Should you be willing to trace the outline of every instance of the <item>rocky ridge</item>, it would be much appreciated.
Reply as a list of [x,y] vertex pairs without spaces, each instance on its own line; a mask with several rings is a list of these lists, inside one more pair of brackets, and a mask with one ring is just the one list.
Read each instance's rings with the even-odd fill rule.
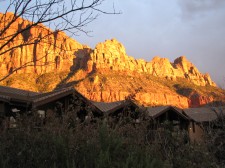
[[[136,90],[141,87],[141,91],[135,94],[138,101],[143,104],[148,105],[165,105],[170,104],[182,107],[193,107],[212,102],[214,98],[210,96],[202,96],[198,90],[194,89],[188,94],[184,95],[177,91],[175,86],[181,79],[193,84],[192,86],[205,87],[216,87],[216,84],[213,82],[208,74],[201,74],[195,66],[183,56],[176,58],[172,64],[167,58],[154,57],[150,63],[142,59],[136,59],[126,54],[125,47],[115,39],[105,41],[96,45],[95,50],[79,43],[75,40],[68,37],[65,33],[58,31],[54,32],[43,25],[38,25],[31,28],[20,34],[4,48],[3,52],[14,46],[20,46],[0,56],[0,65],[1,77],[14,72],[11,79],[11,77],[4,80],[2,84],[24,89],[44,91],[49,91],[57,87],[62,87],[68,84],[73,85],[84,95],[88,98],[95,101],[103,101],[108,102],[122,100],[126,98]],[[30,21],[18,18],[16,22],[11,25],[4,35],[6,37],[30,25]],[[12,12],[5,15],[0,14],[0,18],[5,17],[5,20],[9,22],[12,17]],[[20,76],[29,76],[29,74],[34,74],[30,80]],[[4,38],[0,38],[0,45],[4,44]],[[157,82],[158,79],[170,84],[170,86],[166,86],[165,82]],[[0,27],[3,27],[3,22],[0,22]],[[33,43],[29,45],[26,44]]]
[[[210,85],[215,86],[217,85],[213,82],[208,74],[201,74],[198,70],[192,63],[187,60],[185,56],[178,57],[172,64],[167,58],[154,57],[149,63],[142,59],[135,59],[131,57],[126,54],[125,47],[119,42],[115,39],[107,40],[103,43],[97,44],[95,48],[91,54],[87,56],[89,58],[81,58],[82,66],[79,67],[87,70],[87,72],[90,72],[98,70],[107,72],[108,70],[113,71],[125,71],[130,74],[134,72],[150,74],[158,77],[162,77],[166,78],[170,80],[176,80],[176,78],[184,78],[192,82],[197,85],[202,86]],[[82,62],[83,59],[86,62]]]
[[[10,49],[12,49],[0,56],[0,65],[1,75],[6,75],[14,71],[17,73],[32,73],[41,74],[50,72],[55,71],[70,71],[70,68],[75,58],[75,52],[81,51],[85,52],[91,49],[87,46],[79,43],[73,39],[68,37],[64,32],[57,31],[53,31],[41,24],[37,25],[21,33],[6,46],[1,52],[2,53]],[[32,24],[30,21],[19,18],[7,29],[7,31],[3,34],[3,38],[0,39],[0,45],[3,45],[8,38],[6,38],[24,29]],[[1,22],[0,23],[0,27],[4,27],[6,25],[13,19],[13,13],[8,13],[4,15],[0,13]],[[17,46],[19,46],[14,49],[11,48]]]

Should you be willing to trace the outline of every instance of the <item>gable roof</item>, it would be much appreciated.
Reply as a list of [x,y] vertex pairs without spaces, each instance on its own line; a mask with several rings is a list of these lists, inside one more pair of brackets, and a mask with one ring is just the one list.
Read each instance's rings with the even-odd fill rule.
[[61,98],[66,97],[66,96],[75,94],[76,95],[84,101],[84,102],[89,103],[89,100],[86,98],[75,89],[72,87],[65,87],[67,88],[63,88],[56,90],[55,90],[51,92],[41,94],[34,97],[33,98],[33,106],[35,106],[35,107],[43,105],[50,102],[55,101]]
[[183,110],[184,114],[188,116],[190,118],[196,122],[200,122],[198,123],[205,122],[210,122],[216,120],[218,117],[218,115],[213,108],[202,107],[200,108],[193,108],[185,109]]
[[0,99],[6,100],[10,101],[8,100],[17,100],[31,102],[31,97],[41,94],[39,93],[30,91],[14,88],[9,87],[5,86],[0,86]]
[[78,92],[72,87],[68,87],[56,90],[51,92],[43,93],[28,91],[20,89],[12,88],[4,86],[0,86],[0,100],[4,101],[8,101],[8,102],[12,100],[20,102],[31,103],[33,107],[41,106],[42,105],[56,100],[69,95],[75,94],[82,98],[82,100],[87,101],[85,102],[89,101],[82,95]]
[[178,114],[178,115],[186,120],[188,120],[188,118],[184,115],[182,114],[182,110],[176,107],[170,106],[160,106],[156,107],[148,107],[147,110],[147,114],[154,119],[166,112],[170,110],[171,110]]
[[110,113],[119,109],[120,108],[125,107],[126,101],[124,100],[120,101],[112,102],[109,103],[105,102],[97,102],[91,101],[91,104],[100,111],[104,113]]
[[50,92],[44,93],[33,97],[32,99],[33,105],[37,107],[38,106],[40,106],[47,103],[54,101],[63,97],[73,94],[75,90],[73,89],[75,88],[70,87],[69,88],[65,88],[58,90],[57,90]]

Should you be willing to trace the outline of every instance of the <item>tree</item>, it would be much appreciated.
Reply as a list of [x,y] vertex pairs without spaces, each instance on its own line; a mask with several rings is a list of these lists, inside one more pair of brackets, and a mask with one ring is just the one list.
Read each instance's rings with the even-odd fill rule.
[[[6,7],[3,13],[4,14],[0,14],[0,57],[5,54],[15,49],[20,47],[39,43],[51,35],[57,32],[64,32],[68,33],[72,36],[77,35],[77,33],[82,32],[88,35],[90,31],[87,30],[86,27],[89,23],[95,20],[101,14],[119,14],[119,12],[116,12],[113,4],[111,13],[102,9],[104,0],[45,0],[1,0],[0,5],[3,6],[6,4]],[[50,28],[51,31],[48,30],[48,33],[43,36],[34,37],[33,39],[29,39],[22,40],[18,43],[11,45],[9,44],[20,36],[26,34],[27,31],[34,27],[40,27],[41,29],[45,29]],[[12,31],[12,28],[15,22],[16,22],[21,18],[25,20],[30,20],[29,24],[24,27],[22,26],[18,29],[16,31]],[[22,68],[29,65],[30,61],[26,64],[11,71],[9,75],[20,68]],[[10,17],[6,16],[12,11]],[[7,76],[0,80],[0,81],[6,78]]]

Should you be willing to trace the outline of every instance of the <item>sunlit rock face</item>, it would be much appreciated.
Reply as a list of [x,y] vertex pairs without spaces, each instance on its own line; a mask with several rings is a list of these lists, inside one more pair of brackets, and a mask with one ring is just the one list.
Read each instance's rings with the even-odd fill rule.
[[[151,74],[158,77],[165,77],[172,80],[176,80],[176,77],[185,78],[197,85],[203,86],[208,85],[216,86],[214,82],[213,82],[208,74],[201,74],[196,67],[183,56],[178,58],[172,63],[166,58],[154,57],[150,62],[140,59],[135,59],[127,55],[124,46],[115,39],[105,41],[105,42],[97,44],[93,52],[90,48],[79,43],[62,32],[54,32],[40,24],[21,33],[14,39],[5,46],[1,52],[3,52],[15,46],[20,46],[3,54],[0,58],[0,66],[1,74],[7,74],[18,69],[18,73],[34,73],[41,74],[53,71],[67,71],[80,69],[84,69],[89,73],[97,70],[100,71],[125,71],[130,74],[134,72]],[[2,38],[0,41],[0,45],[3,45],[9,36],[31,25],[31,21],[23,20],[22,18],[18,18],[3,35],[6,39]],[[6,22],[1,22],[0,28],[9,23],[13,17],[13,13],[7,13],[4,17]],[[1,13],[0,18],[4,16]],[[26,44],[33,43],[30,45]]]
[[215,86],[217,85],[212,81],[210,76],[208,75],[210,74],[201,74],[197,68],[190,62],[186,59],[187,58],[183,56],[178,58],[174,61],[174,67],[175,67],[182,73],[177,73],[181,75],[180,77],[184,77],[192,82],[197,85],[204,86],[208,85]]
[[[6,45],[0,52],[0,77],[4,76],[13,72],[13,77],[11,81],[7,81],[3,84],[9,86],[36,91],[50,91],[59,86],[66,86],[62,84],[74,83],[77,90],[86,97],[92,100],[97,101],[111,102],[125,99],[138,88],[141,87],[141,91],[135,94],[135,99],[145,105],[173,105],[184,108],[189,107],[195,107],[212,102],[213,97],[192,94],[188,95],[184,95],[177,92],[172,85],[181,79],[185,82],[189,82],[199,86],[216,86],[208,74],[201,74],[196,67],[183,56],[179,57],[172,63],[169,59],[156,56],[149,62],[142,59],[135,59],[127,54],[124,46],[115,39],[107,40],[101,43],[98,43],[94,49],[79,43],[75,40],[69,37],[63,32],[58,31],[54,32],[43,25],[39,24],[24,31],[7,44],[4,42],[9,39],[11,35],[31,25],[30,21],[18,18],[7,30],[0,39],[0,46]],[[0,18],[4,18],[4,22],[0,22],[0,28],[2,28],[10,22],[13,17],[12,12],[5,15],[0,14]],[[156,82],[159,79],[167,83],[174,83],[169,87],[164,83]],[[147,79],[149,74],[151,79]],[[88,79],[91,75],[93,79]],[[104,80],[101,79],[104,75]],[[14,76],[15,74],[20,77]],[[29,74],[35,74],[32,76]]]
[[187,60],[185,56],[182,56],[178,58],[172,63],[166,58],[154,57],[151,62],[147,62],[141,59],[135,59],[127,55],[124,46],[115,39],[107,40],[103,43],[97,44],[95,48],[88,58],[85,59],[83,64],[87,71],[90,72],[96,70],[108,72],[106,71],[127,71],[130,75],[134,72],[150,74],[159,77],[164,77],[171,80],[176,80],[176,78],[183,78],[187,79],[197,85],[204,86],[208,85],[215,86],[217,85],[213,82],[208,74],[201,74],[198,70],[192,63]]
[[[153,106],[166,105],[173,105],[182,108],[187,108],[191,105],[192,105],[190,101],[187,97],[182,96],[178,96],[178,95],[174,93],[170,94],[158,93],[146,93],[140,92],[142,93],[138,93],[135,97],[135,100],[139,102],[141,104],[145,106],[150,106],[155,105]],[[127,95],[128,97],[130,93],[125,91],[117,90],[108,90],[93,92],[88,92],[87,89],[82,88],[84,89],[78,87],[77,89],[86,97],[92,100],[98,101],[101,102],[101,101],[106,102],[112,102],[126,99]],[[200,103],[199,107],[201,105]]]
[[194,94],[190,96],[188,103],[189,104],[188,107],[198,107],[202,105],[209,104],[207,103],[213,102],[213,97],[209,96],[203,96],[198,94]]
[[[81,51],[84,52],[89,52],[90,48],[79,43],[73,39],[68,37],[64,32],[58,31],[54,32],[40,23],[36,26],[32,27],[25,31],[19,34],[5,46],[1,52],[2,53],[5,51],[9,50],[9,51],[0,56],[0,66],[1,74],[7,74],[18,69],[15,73],[33,73],[42,74],[47,72],[56,71],[69,71],[72,66],[73,68],[74,61],[77,57],[77,53]],[[7,30],[2,37],[0,41],[0,46],[4,45],[6,41],[10,38],[10,35],[14,34],[30,26],[31,22],[22,18],[18,18]],[[2,28],[10,22],[13,18],[13,13],[7,13],[6,15],[0,14],[0,18],[4,18],[5,22],[0,22],[0,27]],[[12,47],[17,47],[13,50]]]

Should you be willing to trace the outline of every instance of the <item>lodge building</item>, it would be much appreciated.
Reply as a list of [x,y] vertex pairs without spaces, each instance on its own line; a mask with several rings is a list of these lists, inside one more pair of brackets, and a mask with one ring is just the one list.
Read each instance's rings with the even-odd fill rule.
[[25,115],[31,115],[36,114],[43,119],[52,114],[57,117],[63,116],[65,114],[69,111],[73,111],[79,121],[83,123],[87,118],[91,119],[95,118],[106,119],[110,122],[115,124],[120,120],[126,117],[130,118],[130,121],[136,124],[140,123],[143,118],[143,114],[149,121],[149,125],[148,129],[152,132],[165,129],[165,122],[169,122],[174,130],[179,131],[186,131],[188,134],[191,141],[201,141],[207,128],[212,128],[217,126],[213,123],[225,114],[225,107],[219,107],[215,108],[209,107],[182,109],[171,106],[147,107],[140,106],[130,100],[124,100],[110,103],[90,101],[72,87],[63,88],[46,93],[41,93],[12,88],[4,86],[0,86],[0,127],[3,120],[7,120],[8,122],[7,128],[17,128],[17,119]]

